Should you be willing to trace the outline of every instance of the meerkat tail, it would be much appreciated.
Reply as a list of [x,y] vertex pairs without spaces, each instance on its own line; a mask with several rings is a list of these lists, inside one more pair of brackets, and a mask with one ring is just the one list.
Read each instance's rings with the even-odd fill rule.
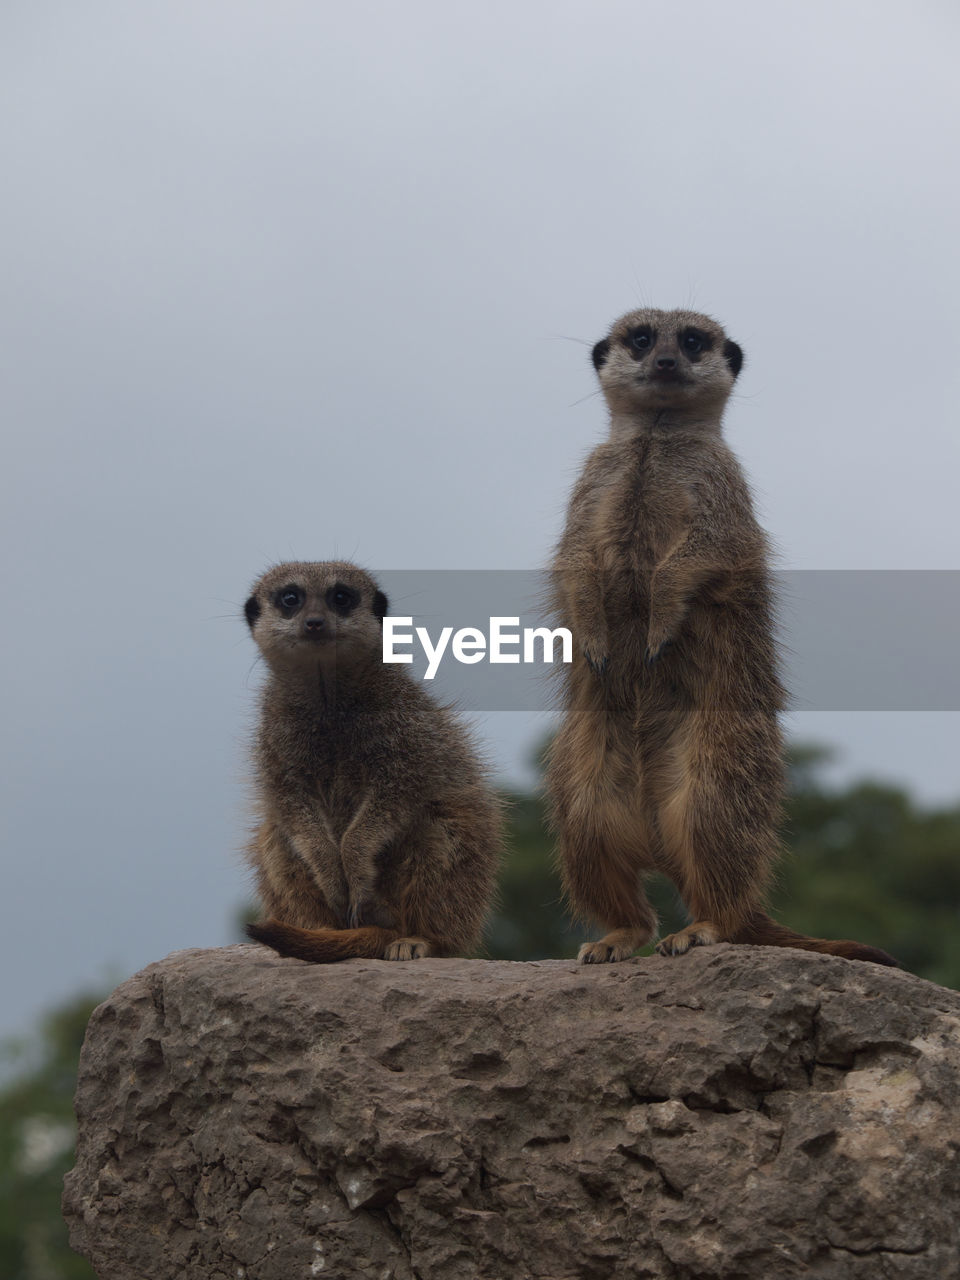
[[810,937],[796,932],[778,923],[764,913],[755,912],[731,940],[736,942],[801,949],[899,968],[899,962],[883,950],[851,940],[829,940]]
[[332,963],[352,958],[382,958],[387,947],[402,936],[398,931],[376,927],[363,927],[342,930],[326,929],[308,930],[285,924],[274,919],[248,924],[245,930],[250,938],[270,947],[282,955],[317,963]]

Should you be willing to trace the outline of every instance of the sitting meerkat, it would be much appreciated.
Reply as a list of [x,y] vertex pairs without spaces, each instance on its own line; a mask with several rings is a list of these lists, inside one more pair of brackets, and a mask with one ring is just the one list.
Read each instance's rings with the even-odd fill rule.
[[387,599],[369,574],[346,562],[277,564],[257,581],[245,606],[246,620],[270,672],[262,691],[255,754],[259,825],[249,850],[261,898],[272,919],[247,927],[250,936],[284,954],[319,963],[361,957],[401,960],[466,953],[478,943],[494,891],[502,834],[501,807],[462,725],[451,712],[435,703],[401,666],[382,662],[382,620],[388,609]]
[[852,941],[827,941],[798,934],[773,921],[761,908],[771,869],[778,855],[783,783],[783,748],[778,720],[784,697],[777,669],[767,548],[740,465],[721,437],[722,413],[743,361],[742,351],[713,319],[688,311],[637,310],[622,317],[593,349],[592,360],[610,411],[610,436],[591,453],[571,496],[565,529],[551,570],[556,611],[580,648],[564,677],[564,718],[549,755],[548,787],[565,891],[574,911],[607,927],[607,936],[580,949],[584,963],[624,960],[653,937],[658,923],[641,885],[643,872],[662,871],[676,884],[694,922],[659,942],[658,951],[672,955],[722,940],[794,947],[885,964],[897,963],[883,951]]

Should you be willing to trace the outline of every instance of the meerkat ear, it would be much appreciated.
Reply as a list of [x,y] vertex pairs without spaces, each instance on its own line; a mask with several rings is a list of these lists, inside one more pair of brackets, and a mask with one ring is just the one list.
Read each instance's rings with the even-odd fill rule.
[[744,359],[743,352],[739,345],[728,339],[724,343],[723,350],[723,354],[734,377],[737,377],[742,367]]
[[603,366],[609,352],[611,343],[608,337],[596,343],[592,350],[592,362],[595,369],[598,373]]
[[381,622],[389,609],[389,604],[386,596],[382,591],[378,590],[374,593],[372,608],[374,614]]
[[244,611],[247,622],[251,630],[252,630],[261,612],[261,606],[259,601],[256,596],[251,596],[245,603]]

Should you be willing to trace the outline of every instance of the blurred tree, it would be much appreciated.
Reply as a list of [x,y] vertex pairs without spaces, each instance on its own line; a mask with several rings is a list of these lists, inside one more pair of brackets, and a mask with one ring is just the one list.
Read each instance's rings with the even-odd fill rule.
[[560,884],[552,863],[552,840],[546,826],[541,796],[511,793],[506,795],[509,824],[507,853],[501,870],[496,910],[488,926],[480,954],[493,959],[526,960],[574,955],[586,935],[567,918],[562,902]]
[[75,1140],[73,1101],[79,1055],[88,1018],[101,998],[84,992],[45,1017],[35,1038],[27,1043],[7,1044],[4,1056],[12,1062],[14,1073],[0,1089],[0,1275],[5,1280],[96,1280],[94,1270],[68,1247],[67,1231],[59,1212],[63,1176],[72,1165]]
[[821,772],[831,753],[823,748],[794,747],[790,760],[791,789],[785,833],[788,852],[781,865],[779,883],[772,897],[774,914],[795,929],[825,937],[850,937],[881,947],[897,957],[904,967],[943,986],[960,987],[960,806],[929,810],[918,805],[907,792],[891,784],[862,781],[838,790],[823,784]]

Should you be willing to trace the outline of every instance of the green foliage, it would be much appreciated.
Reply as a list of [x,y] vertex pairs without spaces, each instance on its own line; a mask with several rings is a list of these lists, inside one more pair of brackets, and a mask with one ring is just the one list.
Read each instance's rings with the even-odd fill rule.
[[841,790],[826,788],[818,773],[828,754],[821,749],[797,748],[791,758],[791,790],[785,835],[789,851],[783,862],[773,904],[776,917],[797,930],[823,937],[857,939],[888,950],[909,970],[943,985],[960,988],[960,808],[921,809],[906,791],[890,785],[864,781]]
[[499,881],[498,907],[487,928],[481,953],[493,959],[526,960],[574,955],[585,936],[568,918],[563,908],[559,881],[552,866],[552,840],[546,828],[543,803],[538,795],[507,794],[509,824],[508,847]]
[[15,1073],[0,1090],[0,1275],[6,1280],[96,1280],[92,1267],[70,1250],[59,1207],[64,1174],[72,1167],[75,1141],[73,1102],[79,1055],[87,1022],[99,998],[82,993],[44,1018],[33,1043],[6,1046],[6,1057],[15,1061]]

